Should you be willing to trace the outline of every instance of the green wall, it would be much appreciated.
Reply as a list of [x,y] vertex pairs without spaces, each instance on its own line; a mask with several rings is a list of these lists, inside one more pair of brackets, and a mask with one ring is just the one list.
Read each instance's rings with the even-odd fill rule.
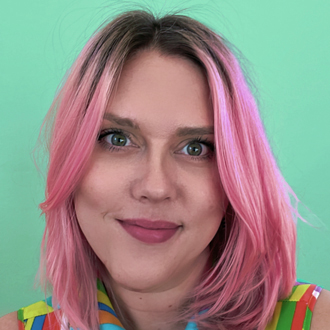
[[303,213],[312,224],[322,227],[317,229],[300,222],[298,226],[298,277],[317,283],[330,289],[330,242],[328,229],[330,221],[329,185],[330,181],[329,84],[330,69],[329,24],[330,2],[326,0],[246,0],[185,1],[184,5],[176,6],[183,1],[148,1],[128,2],[91,0],[2,0],[0,14],[0,107],[1,115],[0,126],[0,210],[1,214],[0,247],[0,316],[42,298],[42,292],[33,290],[33,280],[38,267],[39,249],[44,226],[44,221],[37,206],[43,197],[44,178],[36,171],[31,155],[38,135],[38,130],[63,75],[93,31],[105,18],[123,8],[130,9],[137,3],[151,5],[155,9],[179,7],[190,7],[188,14],[206,23],[223,34],[240,49],[248,60],[258,88],[261,111],[274,153],[287,180],[310,211]]

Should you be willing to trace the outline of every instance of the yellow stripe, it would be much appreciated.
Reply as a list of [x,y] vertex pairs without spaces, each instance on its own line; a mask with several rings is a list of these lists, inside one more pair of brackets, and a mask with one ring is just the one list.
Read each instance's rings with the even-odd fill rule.
[[265,330],[276,330],[276,329],[278,322],[282,306],[282,302],[277,302],[273,316],[273,317],[272,321],[268,324]]
[[30,319],[28,319],[25,325],[25,328],[23,329],[27,330],[31,330],[33,324],[34,318]]
[[305,293],[308,288],[309,288],[310,284],[308,284],[298,285],[295,291],[292,295],[288,300],[289,301],[299,301]]
[[98,302],[102,303],[108,306],[113,309],[113,307],[110,301],[108,296],[103,293],[102,291],[98,290],[97,293],[97,298]]
[[40,315],[44,315],[49,313],[53,311],[53,308],[49,306],[43,301],[38,301],[40,302],[35,303],[24,308],[23,309],[23,314],[24,320],[27,319],[33,318]]

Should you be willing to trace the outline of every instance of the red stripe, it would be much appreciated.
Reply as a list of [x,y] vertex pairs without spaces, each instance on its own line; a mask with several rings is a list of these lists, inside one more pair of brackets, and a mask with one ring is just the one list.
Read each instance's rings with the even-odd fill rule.
[[18,321],[18,326],[19,330],[24,330],[25,329],[24,326],[23,322],[19,320]]
[[311,296],[312,296],[313,292],[316,287],[316,285],[312,284],[311,284],[304,294],[299,301],[303,301],[307,304],[308,304]]
[[61,327],[56,317],[54,312],[50,312],[52,313],[47,314],[45,320],[44,325],[42,329],[43,330],[60,330]]
[[291,330],[299,330],[303,329],[303,324],[306,312],[307,306],[307,304],[303,301],[298,301],[296,304],[296,306],[292,322],[291,326]]
[[312,313],[314,308],[314,307],[317,300],[315,296],[313,295],[312,295],[309,301],[309,304],[308,305],[311,311]]

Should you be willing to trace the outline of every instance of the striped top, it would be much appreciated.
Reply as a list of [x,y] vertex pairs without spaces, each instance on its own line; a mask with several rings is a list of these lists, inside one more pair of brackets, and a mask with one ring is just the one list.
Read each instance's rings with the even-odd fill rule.
[[[313,284],[297,282],[293,288],[291,295],[287,298],[278,302],[275,309],[273,319],[268,325],[265,330],[309,330],[314,306],[322,288]],[[51,296],[44,301],[41,301],[18,310],[18,318],[19,330],[63,330],[55,316]],[[98,290],[97,295],[99,311],[100,330],[124,330],[124,329],[115,312],[104,287],[102,283],[98,279],[97,286]],[[184,330],[199,330],[194,322],[189,322]]]
[[322,288],[314,284],[297,282],[293,288],[291,295],[287,298],[278,302],[275,309],[272,321],[268,325],[265,330],[310,330],[312,315],[316,301],[322,289]]

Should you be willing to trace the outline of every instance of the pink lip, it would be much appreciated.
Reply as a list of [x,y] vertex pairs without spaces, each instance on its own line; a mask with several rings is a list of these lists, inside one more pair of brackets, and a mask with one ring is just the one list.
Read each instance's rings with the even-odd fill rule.
[[151,244],[164,242],[170,239],[176,232],[180,226],[174,223],[160,220],[154,221],[149,220],[145,219],[124,219],[122,220],[118,220],[122,227],[133,237],[145,243]]

